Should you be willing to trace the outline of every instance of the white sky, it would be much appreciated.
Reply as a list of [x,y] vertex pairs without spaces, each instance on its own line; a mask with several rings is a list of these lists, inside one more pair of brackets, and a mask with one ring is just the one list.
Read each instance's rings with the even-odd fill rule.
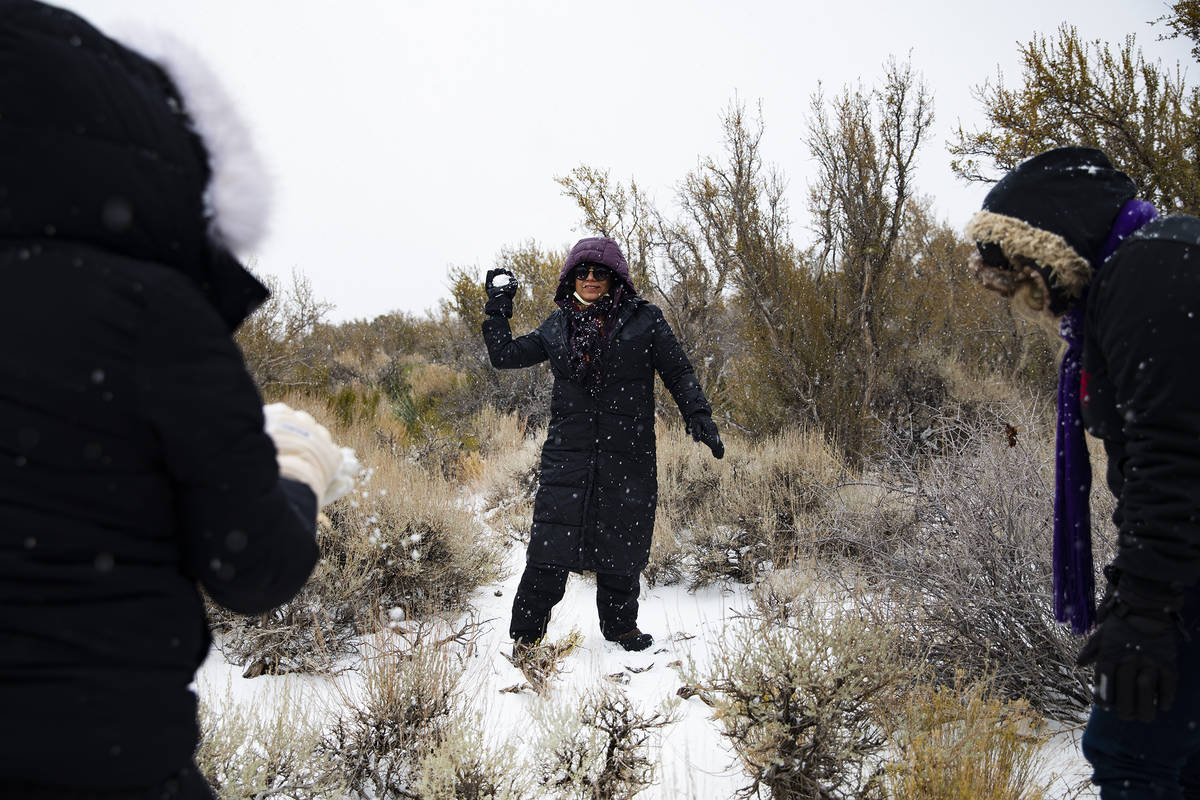
[[294,268],[310,278],[317,296],[337,304],[331,319],[370,318],[394,310],[421,312],[447,294],[447,268],[456,265],[486,270],[500,248],[533,239],[550,248],[569,245],[582,235],[575,208],[552,179],[582,164],[605,168],[621,182],[634,177],[662,207],[670,207],[676,184],[703,156],[720,152],[720,114],[736,93],[750,106],[762,99],[766,128],[762,154],[788,176],[795,237],[804,240],[806,184],[811,167],[803,142],[810,95],[821,81],[830,95],[852,82],[877,83],[888,55],[910,58],[934,92],[936,122],[916,180],[919,191],[933,196],[938,214],[961,226],[983,197],[984,188],[963,186],[950,175],[945,144],[959,120],[975,128],[982,117],[970,91],[1002,67],[1010,84],[1019,77],[1016,44],[1070,21],[1086,39],[1118,40],[1133,31],[1148,56],[1196,70],[1184,42],[1155,42],[1159,30],[1144,24],[1167,11],[1163,0],[1132,0],[1099,8],[1095,0],[911,1],[859,0],[826,3],[753,0],[613,0],[606,3],[545,0],[339,0],[58,0],[103,28],[131,20],[179,33],[203,54],[233,92],[276,178],[272,234],[254,260],[258,271],[287,277]]

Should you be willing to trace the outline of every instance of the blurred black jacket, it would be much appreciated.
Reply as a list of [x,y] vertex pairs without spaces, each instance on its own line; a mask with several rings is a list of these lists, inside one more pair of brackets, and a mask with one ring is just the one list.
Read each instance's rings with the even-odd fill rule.
[[1123,242],[1102,268],[1090,289],[1082,364],[1081,401],[1084,420],[1090,433],[1103,439],[1108,457],[1107,482],[1117,501],[1114,518],[1119,534],[1115,567],[1138,578],[1173,585],[1175,592],[1200,580],[1200,219],[1179,214],[1150,222]]
[[305,486],[279,478],[273,444],[265,434],[259,396],[230,333],[267,294],[223,245],[205,196],[211,177],[207,154],[174,84],[156,64],[107,38],[73,14],[29,0],[0,0],[0,285],[4,288],[0,356],[0,787],[26,785],[153,786],[189,765],[197,740],[196,699],[189,685],[210,644],[198,583],[219,603],[238,612],[259,613],[292,597],[316,561],[314,497]]

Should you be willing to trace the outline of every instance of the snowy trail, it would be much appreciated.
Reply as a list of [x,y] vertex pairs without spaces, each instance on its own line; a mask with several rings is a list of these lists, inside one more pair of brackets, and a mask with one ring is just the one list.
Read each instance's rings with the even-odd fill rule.
[[[640,597],[639,628],[655,636],[655,645],[643,653],[628,653],[602,638],[597,617],[594,580],[571,575],[563,601],[556,607],[546,638],[557,641],[574,629],[583,634],[583,642],[565,659],[565,669],[544,698],[529,693],[501,694],[500,689],[524,682],[523,675],[500,654],[512,648],[506,632],[512,600],[524,561],[523,549],[514,547],[510,555],[510,578],[490,588],[477,599],[481,619],[492,619],[492,628],[485,636],[478,671],[468,677],[470,686],[479,686],[481,709],[529,753],[536,744],[529,724],[536,705],[576,699],[593,686],[614,686],[606,676],[625,672],[630,683],[619,687],[642,712],[650,714],[675,698],[682,681],[672,662],[694,659],[697,664],[706,664],[710,646],[720,641],[721,631],[732,610],[745,604],[747,587],[726,588],[710,587],[690,595],[683,587],[653,587]],[[746,783],[711,716],[711,709],[696,697],[675,704],[674,723],[662,732],[658,784],[639,796],[649,800],[684,798],[728,798]],[[628,667],[647,670],[636,674]],[[497,588],[503,596],[493,596]]]
[[[672,662],[704,664],[733,609],[746,604],[747,587],[710,587],[690,594],[682,587],[654,587],[642,595],[639,625],[655,636],[655,645],[643,653],[628,653],[603,639],[598,626],[594,580],[571,575],[563,601],[556,607],[547,638],[558,641],[575,628],[584,639],[564,661],[564,669],[543,697],[529,691],[502,694],[501,689],[526,682],[522,674],[501,654],[512,651],[506,626],[524,558],[523,548],[515,546],[509,550],[508,578],[480,589],[473,598],[477,619],[486,623],[460,685],[471,710],[484,714],[492,740],[517,742],[522,752],[532,757],[538,741],[534,715],[541,704],[573,703],[589,689],[604,686],[620,689],[640,711],[650,714],[672,701],[674,722],[661,732],[653,757],[659,762],[658,783],[638,796],[647,800],[674,800],[678,798],[729,798],[746,782],[711,716],[711,709],[697,698],[678,700],[675,694],[683,682]],[[201,697],[218,706],[230,696],[238,706],[256,708],[261,714],[275,707],[285,689],[317,718],[337,707],[340,698],[331,678],[295,675],[241,678],[241,667],[228,664],[214,648],[197,675],[196,688]],[[618,687],[605,676],[626,673],[629,683]],[[359,679],[352,671],[337,678],[344,686]]]
[[[683,682],[672,662],[706,664],[713,648],[720,646],[724,626],[735,610],[749,606],[748,586],[711,586],[690,594],[683,586],[660,586],[644,590],[638,626],[655,636],[655,645],[643,653],[627,653],[601,637],[597,618],[594,580],[572,574],[563,601],[556,607],[547,638],[556,642],[574,629],[583,634],[580,646],[565,659],[564,669],[543,697],[529,691],[502,694],[501,689],[525,682],[524,676],[501,655],[511,651],[506,625],[524,559],[523,547],[512,546],[508,552],[507,579],[481,588],[473,597],[477,620],[486,623],[460,685],[469,709],[484,715],[489,740],[515,742],[531,764],[535,763],[538,732],[534,719],[540,705],[574,703],[587,690],[601,685],[621,689],[643,713],[651,713],[672,702],[674,722],[659,734],[653,756],[658,764],[657,783],[638,796],[646,800],[711,800],[731,797],[748,782],[712,718],[712,710],[698,698],[679,700],[675,694]],[[341,701],[331,678],[294,675],[243,679],[237,666],[227,664],[214,648],[197,677],[198,694],[218,705],[229,695],[238,704],[264,711],[275,707],[284,689],[316,718],[331,714]],[[1077,747],[1079,730],[1059,732],[1046,747],[1047,779],[1055,775],[1048,798],[1094,798],[1099,796],[1090,786],[1078,794],[1074,791],[1090,772]],[[605,676],[626,673],[629,683],[618,687]],[[351,671],[335,679],[345,686],[360,679]],[[648,669],[635,674],[627,668]]]

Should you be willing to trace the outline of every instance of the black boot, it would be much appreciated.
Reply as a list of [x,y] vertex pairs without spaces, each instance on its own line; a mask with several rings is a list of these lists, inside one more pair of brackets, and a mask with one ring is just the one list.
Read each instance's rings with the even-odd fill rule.
[[627,651],[643,651],[653,645],[654,639],[650,634],[644,633],[636,627],[624,634],[608,640],[615,642]]

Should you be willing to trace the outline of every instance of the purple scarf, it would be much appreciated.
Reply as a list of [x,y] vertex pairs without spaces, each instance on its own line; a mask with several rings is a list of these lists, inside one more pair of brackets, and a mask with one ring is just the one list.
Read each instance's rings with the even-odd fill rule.
[[[1081,356],[1087,299],[1086,292],[1063,318],[1060,325],[1060,334],[1068,346],[1060,367],[1057,403],[1056,466],[1053,569],[1055,618],[1060,622],[1069,622],[1076,635],[1086,633],[1095,623],[1093,562],[1091,542],[1089,497],[1092,477],[1080,407]],[[1159,215],[1153,205],[1145,200],[1131,199],[1123,207],[1098,258],[1092,280],[1096,278],[1105,261],[1125,238]]]

